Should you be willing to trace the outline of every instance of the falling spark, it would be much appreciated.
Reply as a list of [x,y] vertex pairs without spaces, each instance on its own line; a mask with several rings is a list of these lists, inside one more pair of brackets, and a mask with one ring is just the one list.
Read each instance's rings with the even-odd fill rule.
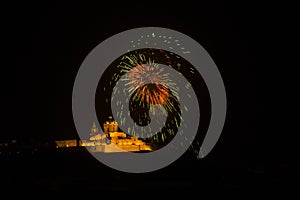
[[[194,69],[187,66],[185,62],[182,62],[182,58],[174,53],[159,49],[154,49],[148,48],[146,49],[140,49],[128,52],[119,58],[118,62],[114,65],[116,68],[106,86],[102,90],[112,90],[111,99],[113,100],[115,95],[122,93],[126,95],[126,100],[122,103],[115,100],[113,105],[119,107],[116,116],[119,123],[124,128],[124,131],[133,132],[143,137],[148,137],[149,141],[165,145],[168,142],[177,134],[185,140],[190,143],[194,140],[191,138],[186,138],[183,129],[178,132],[179,126],[187,128],[182,116],[182,112],[187,112],[192,109],[186,105],[180,105],[179,88],[177,81],[174,77],[170,75],[166,67],[169,67],[177,70],[180,76],[184,74],[195,75]],[[139,131],[133,127],[127,127],[126,120],[134,115],[137,117],[134,121],[137,125],[144,126],[149,124],[149,113],[159,117],[160,114],[164,120],[167,116],[167,120],[160,132],[153,135],[148,133],[152,130],[144,128],[142,133],[136,133]],[[160,41],[173,44],[173,48],[184,49],[181,44],[177,43],[180,40],[174,40],[167,36],[151,34],[142,36],[135,42],[131,42],[131,45],[142,43],[143,38],[152,37],[160,38]],[[190,89],[192,86],[189,82],[182,88],[184,92]],[[116,87],[119,81],[125,88]],[[129,112],[125,111],[124,106],[129,106]],[[159,105],[161,110],[157,109],[154,105]],[[187,91],[186,95],[190,98],[192,97]],[[108,98],[104,100],[108,103]],[[196,144],[195,147],[200,148]]]

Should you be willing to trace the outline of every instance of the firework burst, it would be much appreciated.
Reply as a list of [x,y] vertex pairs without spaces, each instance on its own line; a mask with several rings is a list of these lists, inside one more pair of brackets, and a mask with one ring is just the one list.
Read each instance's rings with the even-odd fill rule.
[[[201,135],[192,144],[193,138],[186,137],[184,131],[190,126],[195,126],[191,121],[187,121],[185,116],[193,110],[189,105],[185,103],[184,99],[193,99],[197,98],[192,87],[198,88],[202,96],[209,96],[200,76],[191,64],[176,54],[164,50],[151,48],[147,48],[128,52],[115,60],[106,71],[98,87],[101,92],[97,93],[97,100],[100,111],[98,117],[103,123],[106,119],[107,115],[112,115],[119,125],[120,130],[130,135],[143,138],[155,146],[153,149],[157,149],[161,148],[167,144],[177,135],[183,139],[183,141],[191,144],[191,149],[196,155],[202,140]],[[210,100],[203,97],[202,104],[207,106],[202,107],[202,116],[209,116],[210,108]],[[209,121],[202,120],[200,128],[204,132]],[[153,130],[157,123],[161,128]]]
[[[164,141],[170,135],[174,135],[175,132],[173,126],[179,127],[180,115],[180,110],[178,100],[178,91],[179,89],[169,75],[169,71],[158,63],[155,62],[155,59],[151,59],[150,56],[145,53],[133,54],[123,56],[118,66],[119,71],[126,75],[121,77],[119,73],[114,76],[118,76],[125,87],[123,92],[128,93],[129,111],[128,116],[134,119],[138,125],[148,125],[151,120],[149,114],[149,112],[156,117],[157,123],[161,123],[165,117],[172,117],[172,115],[177,115],[171,119],[173,120],[168,119],[166,123],[161,125],[167,130],[162,131],[158,134],[155,135],[151,138],[157,141]],[[126,119],[122,118],[120,124],[126,124]],[[120,92],[117,87],[114,90],[114,94]],[[122,109],[118,114],[119,118],[121,114],[123,117]],[[155,105],[160,105],[161,107],[153,106]],[[147,130],[151,132],[153,130]]]

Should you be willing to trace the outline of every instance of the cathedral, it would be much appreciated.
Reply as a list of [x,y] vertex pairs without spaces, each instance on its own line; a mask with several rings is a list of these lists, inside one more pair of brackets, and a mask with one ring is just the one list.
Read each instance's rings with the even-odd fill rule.
[[99,130],[99,129],[94,122],[89,134],[89,140],[70,140],[56,141],[57,148],[64,147],[71,147],[84,146],[92,152],[102,152],[106,153],[121,152],[145,152],[152,151],[151,146],[147,144],[143,141],[139,139],[135,136],[130,136],[123,132],[119,131],[118,123],[111,118],[113,117],[109,117],[109,120],[103,124],[103,132]]

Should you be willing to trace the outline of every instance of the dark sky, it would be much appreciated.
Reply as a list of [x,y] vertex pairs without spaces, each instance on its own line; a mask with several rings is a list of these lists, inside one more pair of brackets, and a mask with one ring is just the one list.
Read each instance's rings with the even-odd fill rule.
[[[238,185],[243,182],[245,187],[258,185],[265,190],[265,183],[272,183],[273,188],[281,189],[283,185],[293,186],[299,182],[299,146],[297,138],[298,129],[291,129],[292,119],[299,119],[283,113],[287,108],[291,99],[288,94],[297,90],[290,91],[282,84],[291,74],[290,69],[299,65],[288,62],[295,54],[288,45],[295,46],[290,27],[294,19],[282,4],[263,4],[259,1],[201,1],[191,4],[186,1],[158,1],[144,1],[133,3],[123,1],[122,5],[115,1],[103,4],[101,0],[96,4],[85,2],[80,3],[55,1],[29,3],[25,1],[21,3],[14,2],[2,6],[1,26],[2,38],[1,49],[4,50],[0,74],[1,108],[0,141],[16,139],[20,141],[46,141],[58,139],[72,139],[78,137],[73,121],[72,112],[72,89],[76,74],[81,64],[90,51],[105,39],[122,31],[134,28],[148,26],[157,26],[177,30],[193,38],[203,46],[217,65],[223,78],[227,94],[228,108],[226,121],[221,137],[212,152],[192,170],[187,171],[192,178],[199,165],[213,163],[214,168],[211,173],[201,172],[210,180],[216,181],[213,185],[221,184],[228,179]],[[172,172],[167,168],[160,173],[165,174],[172,173],[167,178],[167,183],[177,180],[168,178],[178,174],[177,168]],[[118,173],[114,172],[112,181],[123,183]],[[69,174],[72,164],[64,166],[63,172]],[[243,177],[239,175],[239,167],[245,172]],[[44,167],[38,168],[44,175]],[[140,176],[135,176],[135,180],[140,181]],[[283,125],[283,121],[288,121],[289,125]],[[98,170],[96,163],[92,169]],[[81,176],[86,177],[85,170]],[[284,105],[283,100],[289,100]],[[58,172],[62,171],[58,165]],[[101,172],[97,175],[102,178]],[[50,166],[52,161],[49,157]],[[110,178],[110,174],[105,175]]]
[[[212,57],[219,69],[225,84],[228,101],[228,113],[223,133],[218,144],[217,150],[227,153],[234,153],[236,157],[254,156],[252,147],[256,147],[254,151],[258,154],[267,148],[265,144],[267,137],[264,131],[262,116],[266,116],[264,99],[261,95],[270,92],[268,80],[264,75],[271,68],[270,59],[277,56],[273,42],[282,24],[269,6],[251,2],[244,3],[215,1],[192,5],[184,2],[154,4],[150,2],[138,4],[115,5],[103,4],[49,2],[45,3],[26,3],[9,5],[3,15],[4,26],[3,30],[5,37],[3,37],[6,51],[1,75],[2,101],[2,112],[3,121],[0,128],[0,138],[5,139],[40,139],[44,140],[53,139],[67,139],[77,137],[72,115],[71,102],[72,89],[76,74],[82,62],[91,50],[108,37],[128,29],[146,26],[156,26],[170,28],[181,32],[191,37],[200,43]],[[267,86],[260,83],[267,82]],[[279,63],[272,61],[273,64]]]
[[[132,7],[116,7],[101,5],[55,3],[25,4],[13,7],[12,11],[7,14],[8,37],[11,59],[7,64],[7,84],[12,85],[13,90],[7,90],[6,101],[10,106],[4,106],[7,122],[1,128],[1,136],[6,137],[28,139],[28,138],[47,139],[65,139],[78,137],[72,119],[71,101],[72,89],[76,74],[82,62],[90,51],[105,39],[122,31],[137,27],[150,26],[157,26],[169,28],[182,32],[199,42],[209,53],[219,68],[224,80],[228,98],[228,115],[224,131],[223,139],[231,142],[237,140],[248,145],[254,145],[259,136],[256,127],[256,116],[258,115],[257,82],[256,70],[261,66],[260,59],[261,50],[257,48],[261,41],[260,37],[262,21],[256,17],[251,17],[255,5],[243,5],[238,11],[229,4],[221,2],[217,4],[190,5],[186,6],[179,4],[177,6],[165,5],[147,8],[147,5],[136,5]],[[259,14],[260,10],[254,11]]]

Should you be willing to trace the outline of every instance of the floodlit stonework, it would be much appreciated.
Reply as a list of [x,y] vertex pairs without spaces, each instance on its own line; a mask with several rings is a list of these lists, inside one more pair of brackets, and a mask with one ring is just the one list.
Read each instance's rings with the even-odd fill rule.
[[134,136],[128,136],[126,133],[118,131],[118,125],[116,121],[112,121],[110,117],[110,120],[105,122],[103,126],[104,127],[104,131],[102,134],[94,122],[91,129],[90,136],[89,140],[80,140],[77,144],[77,140],[68,140],[56,141],[57,148],[63,147],[67,147],[84,146],[88,148],[93,152],[103,152],[107,153],[118,152],[133,152],[148,151],[152,151],[151,145],[148,145],[143,141]]

